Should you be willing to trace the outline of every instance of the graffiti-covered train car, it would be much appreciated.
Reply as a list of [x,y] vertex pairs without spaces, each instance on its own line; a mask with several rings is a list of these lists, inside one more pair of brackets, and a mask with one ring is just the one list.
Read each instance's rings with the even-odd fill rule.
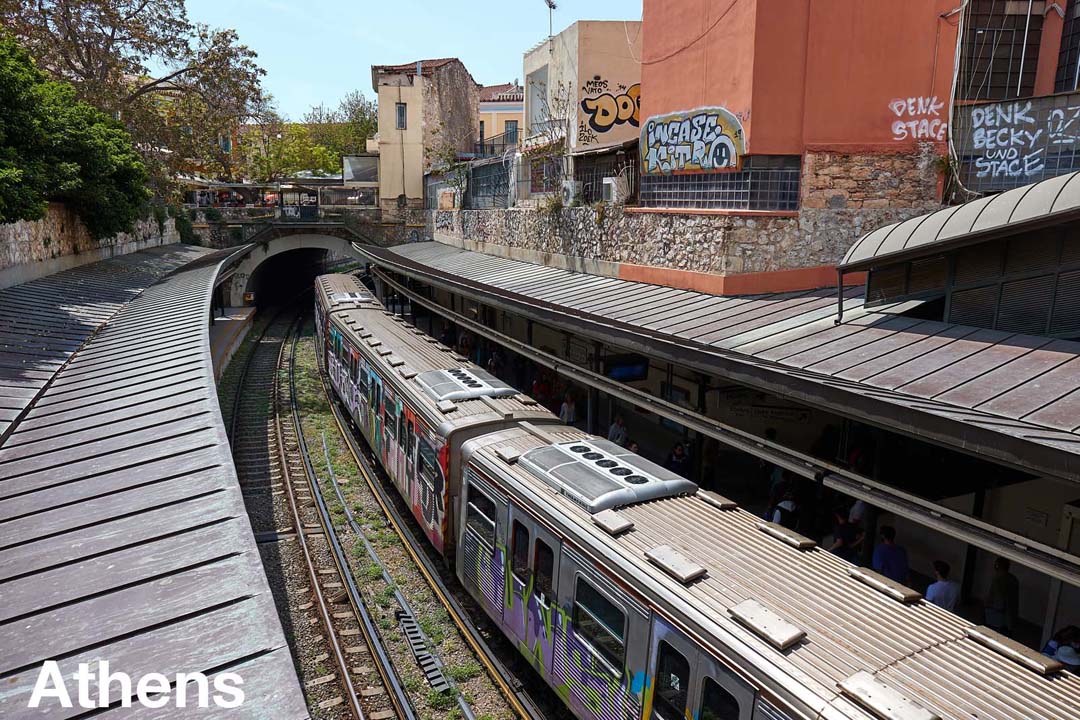
[[354,277],[347,275],[324,275],[317,280],[316,317],[324,368],[333,388],[435,548],[445,554],[454,541],[453,514],[447,511],[457,503],[458,489],[452,479],[461,476],[457,466],[461,444],[467,439],[523,420],[538,423],[555,423],[558,419],[542,406],[383,308]]

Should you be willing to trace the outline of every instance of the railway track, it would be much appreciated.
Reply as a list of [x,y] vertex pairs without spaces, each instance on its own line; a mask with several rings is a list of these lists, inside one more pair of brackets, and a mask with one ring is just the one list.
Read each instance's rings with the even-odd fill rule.
[[[342,411],[319,364],[319,373],[322,390],[333,415],[335,423],[361,475],[376,499],[390,526],[399,537],[412,560],[469,645],[475,655],[518,716],[526,720],[546,720],[550,717],[566,715],[561,705],[554,706],[533,696],[493,649],[458,597],[457,593],[445,582],[439,569],[429,554],[424,540],[417,535],[397,508],[395,501],[381,481],[364,443],[351,430],[351,421]],[[332,472],[329,481],[340,498],[341,490]]]
[[234,459],[248,511],[293,656],[297,662],[312,718],[323,720],[354,718],[358,720],[413,720],[414,713],[375,628],[375,623],[357,588],[314,475],[295,405],[294,364],[296,343],[302,321],[299,313],[294,309],[281,311],[268,323],[247,358],[237,385],[230,428]]

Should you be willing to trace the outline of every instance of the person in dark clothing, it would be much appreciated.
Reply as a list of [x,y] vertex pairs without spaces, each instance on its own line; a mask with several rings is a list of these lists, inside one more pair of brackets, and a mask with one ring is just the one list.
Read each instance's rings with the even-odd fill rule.
[[834,509],[834,521],[833,542],[829,550],[838,556],[853,563],[858,561],[856,549],[859,543],[862,530],[848,521],[848,509],[842,506]]
[[673,472],[687,478],[690,466],[688,453],[686,453],[684,444],[680,442],[675,444],[665,463],[664,467]]
[[1015,631],[1018,617],[1019,587],[1019,581],[1010,571],[1010,561],[1005,558],[998,557],[994,565],[994,574],[990,587],[985,605],[985,621],[987,626],[1007,636]]
[[907,583],[909,574],[908,560],[905,548],[896,544],[895,539],[896,535],[894,527],[888,526],[883,526],[880,531],[881,542],[874,548],[872,566],[874,570],[899,583]]

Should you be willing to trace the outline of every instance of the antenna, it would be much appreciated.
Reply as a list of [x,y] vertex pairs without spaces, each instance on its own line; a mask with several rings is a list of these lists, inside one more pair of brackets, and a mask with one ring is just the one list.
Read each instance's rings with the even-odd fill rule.
[[553,11],[558,8],[554,0],[545,0],[547,6],[549,10],[549,40],[553,35]]

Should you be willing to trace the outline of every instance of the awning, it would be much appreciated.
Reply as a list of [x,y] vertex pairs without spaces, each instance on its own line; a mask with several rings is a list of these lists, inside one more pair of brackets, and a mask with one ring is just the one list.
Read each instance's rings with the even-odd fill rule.
[[862,287],[846,290],[845,324],[835,326],[835,290],[817,290],[750,296],[720,296],[539,266],[429,242],[386,248],[365,247],[361,251],[381,267],[480,302],[497,305],[544,324],[688,367],[733,382],[926,440],[981,455],[1029,471],[1073,480],[1080,476],[1080,375],[1080,343],[1021,335],[902,316],[863,306]]
[[848,251],[838,267],[843,272],[863,270],[944,251],[993,239],[1080,219],[1080,172],[1075,172],[916,217],[877,229],[861,237]]
[[607,153],[629,148],[638,144],[639,140],[635,137],[628,140],[608,143],[600,145],[591,145],[581,148],[572,149],[569,154],[576,157]]

